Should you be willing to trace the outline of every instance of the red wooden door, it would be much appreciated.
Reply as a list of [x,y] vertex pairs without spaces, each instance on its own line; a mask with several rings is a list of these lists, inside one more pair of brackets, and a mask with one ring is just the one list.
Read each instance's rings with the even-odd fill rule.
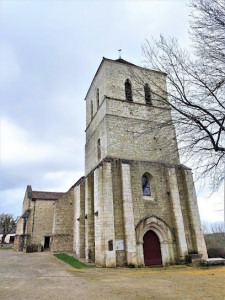
[[150,231],[146,232],[143,238],[143,242],[144,258],[145,266],[162,265],[162,259],[161,255],[160,242],[158,237],[152,230],[148,230]]

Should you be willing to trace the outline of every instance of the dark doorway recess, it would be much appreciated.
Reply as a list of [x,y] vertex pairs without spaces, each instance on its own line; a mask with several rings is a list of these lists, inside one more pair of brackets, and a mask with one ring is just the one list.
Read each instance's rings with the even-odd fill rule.
[[46,236],[44,242],[44,249],[49,249],[50,247],[50,236]]
[[161,266],[162,264],[162,259],[161,255],[160,242],[158,237],[152,230],[148,230],[150,231],[146,232],[143,238],[143,242],[144,258],[145,266]]

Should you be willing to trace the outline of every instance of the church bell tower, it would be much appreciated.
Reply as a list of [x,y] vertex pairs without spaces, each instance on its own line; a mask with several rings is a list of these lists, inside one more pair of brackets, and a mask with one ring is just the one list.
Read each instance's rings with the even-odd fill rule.
[[[161,99],[166,97],[166,74],[142,68],[120,58],[116,60],[103,58],[86,95],[86,134],[85,157],[85,250],[86,260],[95,261],[97,265],[110,267],[128,265],[136,266],[161,265],[184,261],[186,256],[192,251],[207,258],[206,249],[201,227],[191,170],[180,164],[175,131],[172,121],[171,112],[167,103]],[[151,84],[153,79],[155,84]]]

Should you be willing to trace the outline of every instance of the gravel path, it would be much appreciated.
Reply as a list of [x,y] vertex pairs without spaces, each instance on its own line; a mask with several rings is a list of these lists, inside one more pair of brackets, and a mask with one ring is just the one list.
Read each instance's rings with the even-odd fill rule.
[[199,300],[206,299],[225,300],[225,294],[224,286],[225,280],[225,267],[221,267],[206,269],[196,269],[184,266],[176,266],[165,268],[147,268],[137,269],[119,268],[113,269],[99,268],[78,270],[71,267],[53,256],[51,252],[37,253],[31,253],[27,254],[10,250],[0,250],[0,299],[69,299],[77,299],[81,300],[86,299],[158,299],[192,299]]

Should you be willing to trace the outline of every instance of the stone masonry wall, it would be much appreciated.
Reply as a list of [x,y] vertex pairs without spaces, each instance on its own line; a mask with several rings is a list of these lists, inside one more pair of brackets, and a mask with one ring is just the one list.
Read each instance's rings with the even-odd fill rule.
[[25,234],[28,236],[27,241],[27,245],[32,243],[32,233],[34,221],[34,210],[35,202],[32,200],[30,200],[30,206],[29,204],[30,213],[28,218],[26,222],[26,229]]
[[38,199],[32,202],[34,202],[34,207],[33,211],[34,215],[32,234],[32,243],[35,244],[42,244],[44,247],[44,237],[47,236],[52,236],[53,221],[54,205],[55,200],[40,200]]
[[55,252],[68,251],[72,251],[73,247],[73,234],[74,212],[74,189],[72,186],[66,194],[65,194],[55,202],[54,216],[53,220],[53,234],[52,238],[51,251]]
[[112,98],[121,99],[125,100],[125,91],[124,84],[127,78],[130,80],[132,86],[133,102],[145,104],[144,89],[144,84],[148,83],[152,92],[152,99],[153,105],[158,106],[164,106],[166,105],[159,101],[160,99],[156,94],[166,95],[161,92],[166,90],[166,82],[165,80],[166,74],[147,69],[142,68],[137,66],[133,66],[107,59],[104,64],[105,70],[105,87],[106,85],[105,93],[108,97]]
[[[188,196],[188,192],[187,187],[185,183],[185,179],[183,175],[182,168],[177,168],[176,172],[179,191],[181,208],[182,212],[184,225],[187,242],[188,248],[188,252],[197,252],[197,247],[195,235],[192,218],[191,219],[191,214]],[[194,188],[193,186],[192,189]]]
[[[85,175],[87,176],[100,161],[107,156],[107,146],[106,125],[106,120],[104,117],[101,122],[90,138],[85,147]],[[101,145],[101,156],[100,158],[98,157],[97,142],[100,137]]]
[[189,222],[191,229],[191,235],[193,240],[194,240],[192,244],[196,247],[189,251],[195,251],[200,254],[202,254],[202,259],[207,259],[208,257],[206,246],[204,238],[203,231],[201,225],[200,215],[199,213],[196,194],[194,184],[192,173],[190,169],[186,168],[181,168],[182,175],[186,193],[187,212],[188,211],[189,213]]
[[[165,222],[169,227],[172,234],[172,239],[177,242],[174,251],[171,255],[178,262],[184,258],[188,251],[193,251],[193,247],[192,245],[196,243],[194,236],[189,233],[192,232],[192,224],[189,219],[190,219],[189,211],[185,211],[183,207],[184,195],[180,192],[182,191],[181,184],[179,177],[179,167],[177,170],[176,183],[171,183],[171,174],[167,174],[167,166],[163,164],[152,162],[129,161],[131,178],[131,185],[133,206],[134,218],[134,226],[147,217],[155,216]],[[112,163],[114,207],[115,239],[119,239],[118,238],[126,240],[124,229],[126,226],[124,223],[124,210],[121,190],[122,192],[122,180],[120,168],[120,164],[124,161],[117,159],[111,159]],[[150,183],[153,196],[149,197],[143,196],[141,179],[144,173],[147,173],[151,175],[151,181]],[[116,252],[117,259],[117,265],[123,265],[127,260],[126,253],[123,251]],[[180,200],[180,212],[177,211]],[[178,194],[174,194],[174,187],[175,189]],[[182,234],[180,231],[183,225]],[[185,201],[188,201],[187,196]],[[178,201],[177,204],[173,201]],[[176,219],[177,217],[182,219]]]
[[[99,161],[97,154],[97,140],[101,138],[101,159],[108,157],[119,157],[124,159],[158,161],[179,164],[179,160],[174,127],[164,128],[157,132],[151,129],[151,126],[171,120],[171,113],[167,106],[158,100],[161,97],[155,96],[154,92],[161,93],[160,88],[166,89],[165,74],[143,69],[138,67],[131,67],[135,75],[132,79],[131,69],[127,65],[113,61],[104,59],[91,85],[86,98],[86,119],[87,119],[85,159],[86,162],[85,171],[86,176],[98,165]],[[158,86],[152,86],[151,88],[154,96],[152,100],[153,106],[145,105],[143,84],[152,80],[152,77],[156,81]],[[125,99],[124,83],[127,78],[130,78],[134,92],[133,97],[133,103]],[[99,88],[101,101],[98,109],[96,102],[96,89]],[[94,115],[92,119],[90,114],[91,100],[94,104]],[[138,76],[141,82],[135,82]]]
[[99,125],[102,121],[106,114],[106,103],[105,99],[104,101],[105,97],[102,101],[101,105],[100,105],[98,110],[93,117],[92,121],[91,121],[86,129],[86,143],[88,142],[92,135],[95,131]]
[[74,243],[73,248],[75,251],[78,257],[83,258],[85,258],[85,180],[83,179],[79,184],[74,187],[75,204],[74,217],[75,215],[74,222]]
[[94,228],[95,230],[94,223],[94,174],[90,173],[88,177],[85,178],[85,253],[86,261],[89,262],[94,262],[95,260],[95,235]]
[[[156,136],[154,132],[147,130],[149,126],[149,121],[143,121],[132,118],[129,118],[112,115],[107,115],[107,127],[108,131],[107,136],[107,156],[112,157],[124,159],[146,161],[154,161],[172,163],[179,164],[179,159],[177,151],[177,146],[174,137],[174,132],[173,128],[164,130],[160,135]],[[164,148],[162,145],[164,142]]]
[[[125,241],[125,230],[123,212],[122,190],[121,169],[121,161],[119,160],[113,160],[112,165],[112,175],[113,181],[112,179],[113,189],[113,193],[114,215],[115,237],[116,240],[121,239]],[[126,265],[127,261],[126,260],[126,255],[125,250],[119,250],[121,251],[116,251],[116,262],[118,266],[121,266]]]
[[31,209],[31,204],[32,204],[31,200],[32,192],[31,186],[27,186],[27,187],[24,198],[23,202],[22,215],[26,210]]
[[30,211],[29,216],[26,220],[26,224],[25,231],[24,233],[24,225],[25,219],[21,216],[19,220],[18,221],[16,232],[16,235],[14,245],[14,249],[17,250],[17,251],[22,249],[21,239],[21,235],[25,234],[24,238],[23,238],[25,242],[23,246],[25,247],[30,244],[32,243],[32,237],[33,219],[34,205],[34,201],[32,201],[30,197],[31,195],[31,191],[32,191],[30,186],[27,186],[23,202],[22,212],[22,216],[28,209]]
[[91,121],[91,100],[93,104],[93,115],[95,115],[98,109],[97,104],[96,98],[97,88],[99,89],[99,106],[100,106],[106,94],[105,74],[105,68],[100,67],[97,72],[97,73],[94,78],[88,91],[85,99],[86,101],[86,126],[87,128]]
[[132,265],[137,266],[138,262],[137,263],[136,243],[134,213],[133,201],[131,183],[131,176],[130,167],[129,163],[122,163],[121,168],[122,185],[123,203],[123,211],[125,234],[125,246],[127,265]]
[[[159,163],[139,161],[130,161],[131,171],[131,178],[133,199],[135,222],[135,227],[139,221],[147,216],[151,216],[154,215],[164,220],[170,227],[174,226],[171,200],[168,194],[169,190],[166,173],[166,169],[164,165]],[[150,181],[151,192],[154,188],[154,193],[153,197],[144,197],[142,189],[142,176],[146,173],[150,174],[155,181]]]
[[94,226],[95,230],[94,234],[95,238],[95,262],[98,266],[115,267],[116,265],[115,237],[114,222],[114,213],[113,194],[112,177],[112,173],[111,162],[104,161],[103,163],[94,170]]
[[188,253],[188,249],[185,231],[184,227],[183,214],[182,215],[180,196],[178,187],[178,183],[176,173],[176,168],[173,166],[171,166],[167,168],[168,175],[168,179],[170,191],[170,195],[172,204],[174,220],[176,237],[176,241],[178,252],[178,258],[180,261],[184,261],[185,257]]

